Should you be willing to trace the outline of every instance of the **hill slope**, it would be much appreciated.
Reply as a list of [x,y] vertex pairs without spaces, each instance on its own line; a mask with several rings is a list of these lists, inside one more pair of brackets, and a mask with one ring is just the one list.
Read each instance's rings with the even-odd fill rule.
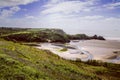
[[[76,62],[64,60],[48,51],[44,50],[40,50],[33,47],[28,46],[17,43],[15,43],[8,41],[0,40],[0,79],[3,80],[103,80],[119,80],[120,68],[116,68],[119,67],[120,67],[119,65],[111,64],[113,67],[109,68],[110,67],[99,66],[95,66],[89,65],[85,63],[80,62]],[[117,67],[114,69],[115,65]]]
[[[1,37],[7,40],[11,41],[15,41],[28,42],[63,42],[61,43],[69,42],[70,41],[67,36],[67,35],[63,30],[59,29],[48,29],[44,28],[46,29],[42,28],[34,29],[35,28],[29,29],[17,29],[20,31],[16,31],[16,28],[12,28],[8,29],[10,28],[6,29],[7,28],[3,29],[5,28],[1,29],[0,30],[1,32],[2,30],[0,37]],[[8,33],[4,33],[6,30],[6,32],[9,31]],[[11,29],[11,33],[10,31]]]

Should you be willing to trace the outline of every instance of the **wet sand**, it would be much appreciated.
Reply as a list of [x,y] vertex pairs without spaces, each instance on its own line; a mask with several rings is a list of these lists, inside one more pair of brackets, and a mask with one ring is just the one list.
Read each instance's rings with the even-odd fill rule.
[[107,62],[120,63],[120,42],[119,41],[111,40],[102,41],[98,40],[86,40],[84,41],[80,41],[79,43],[82,48],[87,51],[93,55],[93,60],[101,60],[106,62],[107,60]]

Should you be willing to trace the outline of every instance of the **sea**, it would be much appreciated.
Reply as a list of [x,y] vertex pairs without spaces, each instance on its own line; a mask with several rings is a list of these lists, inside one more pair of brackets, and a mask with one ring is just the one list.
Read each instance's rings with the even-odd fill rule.
[[108,30],[110,29],[106,30],[78,30],[80,29],[74,31],[70,31],[67,33],[74,34],[85,34],[91,36],[95,35],[102,36],[107,40],[115,40],[120,41],[120,30]]

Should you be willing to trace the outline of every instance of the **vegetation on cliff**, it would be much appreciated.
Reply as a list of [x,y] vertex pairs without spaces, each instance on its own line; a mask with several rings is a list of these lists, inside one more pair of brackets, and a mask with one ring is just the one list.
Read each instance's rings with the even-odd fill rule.
[[0,27],[0,37],[10,41],[19,42],[59,42],[63,43],[70,42],[70,40],[85,40],[92,39],[105,40],[102,36],[98,36],[96,35],[92,36],[88,36],[84,34],[80,34],[72,35],[66,34],[63,30],[59,29],[51,29],[39,28],[33,29],[35,28],[6,28],[2,27],[1,29]]
[[[13,29],[9,28],[8,29],[8,30],[2,28],[2,30],[3,30],[1,33],[1,35],[2,33],[1,38],[7,39],[5,40],[13,41],[18,42],[16,41],[27,42],[63,42],[61,43],[69,42],[70,41],[67,36],[65,32],[63,30],[59,29],[46,29],[42,28],[36,29],[25,29],[21,30],[21,29],[18,31],[17,32],[15,27],[15,30],[13,27]],[[11,31],[12,32],[4,33],[3,31],[8,31],[10,29]]]
[[68,35],[68,38],[71,40],[88,40],[93,39],[100,40],[104,40],[106,39],[102,36],[93,35],[95,36],[89,36],[85,34],[76,34],[74,35]]

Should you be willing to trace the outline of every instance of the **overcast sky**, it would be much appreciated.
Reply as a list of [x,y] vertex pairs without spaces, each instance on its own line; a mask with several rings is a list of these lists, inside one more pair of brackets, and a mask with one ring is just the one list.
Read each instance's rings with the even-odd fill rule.
[[94,34],[94,31],[99,32],[97,33],[96,34],[109,33],[116,35],[120,35],[120,0],[0,0],[0,26],[15,27],[23,27],[42,28],[59,28],[63,29],[68,33],[81,33]]

